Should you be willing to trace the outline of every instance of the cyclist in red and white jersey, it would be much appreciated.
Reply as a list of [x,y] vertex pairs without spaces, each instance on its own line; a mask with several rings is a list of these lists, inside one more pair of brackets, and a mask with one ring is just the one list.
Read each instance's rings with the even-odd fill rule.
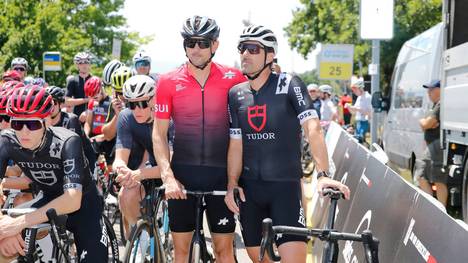
[[[161,174],[162,179],[166,186],[166,195],[169,201],[170,227],[173,235],[176,262],[187,262],[190,243],[195,221],[195,205],[194,198],[188,197],[183,193],[182,189],[209,191],[226,189],[226,167],[229,126],[227,111],[227,97],[229,89],[233,86],[245,80],[241,72],[234,68],[227,67],[211,61],[218,47],[219,28],[214,19],[206,17],[194,16],[185,20],[181,32],[188,62],[176,70],[160,76],[157,87],[156,106],[156,119],[153,131],[153,139],[154,151]],[[221,197],[211,197],[205,197],[207,205],[207,215],[215,247],[215,255],[217,262],[234,262],[232,241],[235,227],[233,213],[228,210]],[[167,133],[171,116],[175,126],[175,134],[172,163],[170,163]]]

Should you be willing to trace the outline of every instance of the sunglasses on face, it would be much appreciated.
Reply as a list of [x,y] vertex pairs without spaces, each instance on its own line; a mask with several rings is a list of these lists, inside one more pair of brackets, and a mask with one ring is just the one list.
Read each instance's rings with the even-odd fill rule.
[[33,131],[41,129],[43,126],[42,122],[39,120],[11,120],[10,127],[11,125],[11,128],[17,131],[18,131],[22,130],[24,126],[26,126],[28,130]]
[[80,61],[76,63],[79,65],[87,64],[91,64],[90,63],[89,61]]
[[10,120],[10,116],[6,115],[0,115],[0,122],[5,121],[5,122],[9,122]]
[[16,67],[12,69],[15,71],[22,71],[22,72],[26,71],[26,69],[22,67]]
[[197,39],[187,38],[189,39],[184,39],[184,46],[188,48],[194,48],[197,43],[199,45],[197,46],[201,49],[205,49],[210,47],[211,45],[211,41],[208,39]]
[[150,62],[148,61],[140,61],[136,63],[135,62],[135,67],[137,68],[142,67],[146,67],[150,66]]
[[137,106],[138,107],[141,109],[147,109],[145,108],[149,107],[149,99],[148,101],[144,101],[130,102],[126,102],[126,107],[132,109],[130,110],[135,110]]
[[263,47],[257,44],[247,43],[240,43],[237,48],[238,48],[239,53],[242,54],[243,54],[247,49],[250,54],[259,54]]

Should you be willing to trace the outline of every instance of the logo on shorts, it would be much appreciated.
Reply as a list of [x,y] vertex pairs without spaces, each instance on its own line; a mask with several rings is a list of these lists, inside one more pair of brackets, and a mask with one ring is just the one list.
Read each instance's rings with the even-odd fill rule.
[[42,184],[48,185],[50,186],[54,185],[57,181],[57,177],[55,175],[54,171],[30,171],[31,174],[34,179],[38,182]]
[[220,219],[220,220],[217,225],[221,225],[226,226],[229,221],[225,216],[224,218]]
[[[253,129],[257,132],[260,132],[265,127],[267,118],[266,108],[266,104],[265,104],[261,106],[257,105],[250,107],[248,107],[248,122],[252,129]],[[259,125],[256,124],[259,123]]]

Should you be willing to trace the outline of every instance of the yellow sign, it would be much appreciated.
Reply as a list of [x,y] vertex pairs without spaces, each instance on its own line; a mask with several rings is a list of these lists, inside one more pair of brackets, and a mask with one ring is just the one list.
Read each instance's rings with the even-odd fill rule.
[[319,79],[345,80],[349,80],[351,78],[353,70],[353,62],[354,46],[347,44],[323,44],[319,57]]
[[321,62],[320,64],[319,73],[320,71],[319,78],[322,79],[328,79],[345,80],[349,80],[352,75],[352,64],[350,63],[334,62]]

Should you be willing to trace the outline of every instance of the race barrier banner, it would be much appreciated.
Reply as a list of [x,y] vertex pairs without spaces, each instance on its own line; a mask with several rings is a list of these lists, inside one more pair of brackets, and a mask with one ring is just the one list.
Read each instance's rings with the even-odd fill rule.
[[[335,230],[353,233],[361,233],[368,228],[380,240],[379,255],[380,262],[427,262],[434,263],[438,262],[461,263],[468,263],[468,230],[467,225],[452,218],[441,209],[436,200],[426,194],[406,181],[378,159],[338,125],[332,122],[327,133],[326,140],[331,165],[330,172],[334,179],[344,183],[351,189],[351,200],[339,200],[335,222]],[[339,241],[339,262],[351,263],[365,262],[363,247],[361,243],[346,241]],[[314,194],[313,203],[313,218],[312,227],[323,228],[326,223],[329,200]],[[323,243],[318,239],[313,242],[313,262],[321,262]]]

